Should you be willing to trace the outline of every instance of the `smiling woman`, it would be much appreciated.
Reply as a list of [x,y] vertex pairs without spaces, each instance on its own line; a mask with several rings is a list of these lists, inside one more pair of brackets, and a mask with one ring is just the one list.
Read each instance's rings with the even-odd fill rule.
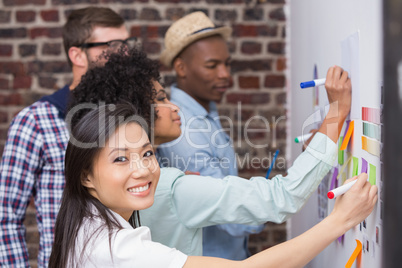
[[[88,112],[73,128],[65,156],[65,175],[66,183],[55,227],[55,237],[49,264],[49,267],[203,267],[299,267],[304,265],[336,238],[361,221],[371,212],[377,199],[376,187],[367,182],[367,175],[361,175],[349,192],[337,199],[333,213],[306,233],[281,245],[268,249],[240,262],[208,257],[190,257],[178,250],[152,241],[149,227],[139,227],[138,210],[147,209],[153,205],[156,191],[160,174],[160,170],[147,134],[138,118],[136,109],[129,103],[101,106]],[[252,186],[260,186],[264,184],[255,180],[240,180],[245,184],[240,186],[242,193]],[[289,260],[289,251],[306,253],[297,255]],[[239,191],[234,184],[228,183],[228,192],[233,189]],[[187,197],[188,205],[193,207],[191,197]],[[192,210],[192,216],[196,218],[198,210]],[[83,144],[98,144],[98,146],[80,146]],[[246,192],[245,196],[249,199],[251,195]],[[233,176],[232,181],[238,180]],[[253,195],[258,195],[258,190]]]

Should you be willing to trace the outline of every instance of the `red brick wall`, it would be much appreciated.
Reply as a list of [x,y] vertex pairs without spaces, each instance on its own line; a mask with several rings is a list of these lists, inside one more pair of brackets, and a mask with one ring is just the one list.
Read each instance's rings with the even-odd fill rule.
[[[285,51],[286,19],[284,13],[285,0],[102,0],[1,0],[0,21],[0,154],[3,150],[9,124],[15,114],[24,107],[69,82],[72,76],[62,47],[61,28],[65,21],[69,10],[93,4],[109,6],[123,16],[131,34],[139,37],[150,57],[157,58],[163,47],[163,36],[172,21],[192,11],[199,10],[206,12],[218,24],[233,26],[233,35],[229,45],[232,55],[233,86],[227,93],[219,107],[221,115],[227,116],[233,120],[232,134],[240,162],[240,174],[247,177],[255,175],[264,175],[274,152],[278,147],[281,151],[277,164],[272,174],[283,172],[286,164],[283,157],[285,150],[286,129],[285,106],[286,102],[285,83],[286,58]],[[262,234],[252,236],[250,240],[250,248],[253,253],[269,247],[286,239],[285,224],[280,225],[268,224]],[[33,266],[36,260],[38,235],[36,230],[34,208],[31,206],[26,221],[28,232],[27,237]],[[171,70],[161,69],[166,85],[174,82],[174,75]],[[229,127],[230,123],[224,120],[223,125]],[[244,131],[244,127],[248,127],[249,131]]]

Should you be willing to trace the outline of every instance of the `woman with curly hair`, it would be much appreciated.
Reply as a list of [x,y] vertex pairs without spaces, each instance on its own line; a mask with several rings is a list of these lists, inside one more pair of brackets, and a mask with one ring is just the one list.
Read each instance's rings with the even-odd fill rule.
[[[356,184],[344,195],[337,198],[334,209],[329,216],[307,232],[289,241],[261,252],[243,261],[234,261],[210,257],[188,256],[178,250],[152,241],[149,228],[144,226],[139,227],[138,211],[149,208],[159,198],[156,194],[158,182],[165,179],[160,173],[160,169],[146,131],[143,127],[141,118],[132,105],[120,103],[116,105],[111,104],[93,109],[87,113],[73,126],[65,160],[65,171],[66,183],[55,228],[55,238],[49,264],[50,268],[59,267],[194,267],[302,267],[335,239],[360,222],[370,214],[377,199],[376,186],[371,186],[366,175],[360,175]],[[162,229],[166,219],[160,217]],[[164,230],[168,233],[172,230]]]
[[[153,240],[177,249],[188,255],[202,255],[202,227],[227,223],[248,224],[252,228],[267,221],[281,223],[300,210],[310,196],[317,188],[322,179],[330,169],[332,161],[337,156],[337,145],[327,137],[340,135],[331,132],[334,128],[326,130],[325,120],[320,130],[307,149],[296,160],[285,178],[278,175],[269,180],[262,177],[255,177],[248,179],[232,176],[219,180],[211,177],[188,175],[175,168],[161,168],[161,177],[155,195],[155,201],[152,207],[140,211],[141,223],[151,229]],[[101,104],[116,104],[129,101],[136,107],[138,116],[143,119],[145,130],[150,126],[153,133],[151,140],[154,147],[177,138],[180,134],[180,120],[178,107],[170,103],[159,81],[158,64],[148,58],[145,53],[137,49],[112,54],[104,67],[98,67],[88,71],[74,92],[75,99],[71,104],[71,109],[67,118],[72,118],[73,125],[89,111]],[[334,89],[343,81],[329,75],[326,80],[333,84],[327,91],[333,101]],[[322,147],[326,148],[325,153],[320,154]]]

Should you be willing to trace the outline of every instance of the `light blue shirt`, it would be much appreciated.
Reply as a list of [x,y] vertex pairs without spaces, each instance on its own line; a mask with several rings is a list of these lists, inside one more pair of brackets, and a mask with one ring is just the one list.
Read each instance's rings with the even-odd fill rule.
[[[161,166],[178,168],[183,171],[197,171],[204,176],[211,176],[219,179],[229,175],[238,175],[236,158],[231,139],[222,127],[215,102],[210,102],[209,107],[209,112],[187,93],[179,89],[175,85],[171,87],[171,101],[175,104],[179,106],[182,124],[181,128],[182,132],[180,137],[174,141],[160,146],[158,152],[159,159]],[[204,255],[218,257],[235,260],[241,260],[246,258],[250,255],[247,246],[249,234],[262,232],[264,225],[258,227],[233,224],[227,224],[222,226],[211,226],[204,229],[203,236]]]
[[204,227],[218,224],[233,223],[256,225],[269,221],[277,223],[281,223],[300,210],[311,195],[317,188],[322,179],[328,172],[337,159],[337,145],[325,135],[317,133],[306,150],[296,159],[292,167],[288,169],[286,178],[279,174],[268,181],[265,177],[254,177],[249,180],[234,176],[227,176],[220,180],[210,177],[191,175],[186,175],[180,170],[173,168],[162,168],[159,182],[156,190],[154,204],[150,208],[140,211],[141,224],[150,228],[153,241],[159,242],[170,247],[174,247],[187,255],[202,255],[202,234]]

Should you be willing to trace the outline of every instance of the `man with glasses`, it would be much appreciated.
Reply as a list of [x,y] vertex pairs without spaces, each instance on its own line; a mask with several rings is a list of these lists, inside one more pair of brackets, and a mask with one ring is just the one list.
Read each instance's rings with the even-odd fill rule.
[[116,51],[123,45],[128,46],[135,42],[135,38],[130,37],[123,20],[118,14],[108,8],[89,7],[72,11],[63,29],[63,42],[69,63],[72,68],[73,80],[71,84],[66,86],[49,96],[44,97],[38,101],[22,110],[13,120],[10,126],[2,160],[0,164],[0,216],[1,220],[0,239],[0,263],[2,267],[29,267],[28,254],[25,238],[25,230],[23,222],[30,199],[34,198],[37,215],[37,220],[40,237],[40,245],[38,257],[38,267],[47,267],[53,241],[53,235],[54,227],[64,186],[64,156],[69,137],[68,130],[64,119],[65,111],[71,91],[76,87],[87,70],[93,66],[104,63],[106,53]]

